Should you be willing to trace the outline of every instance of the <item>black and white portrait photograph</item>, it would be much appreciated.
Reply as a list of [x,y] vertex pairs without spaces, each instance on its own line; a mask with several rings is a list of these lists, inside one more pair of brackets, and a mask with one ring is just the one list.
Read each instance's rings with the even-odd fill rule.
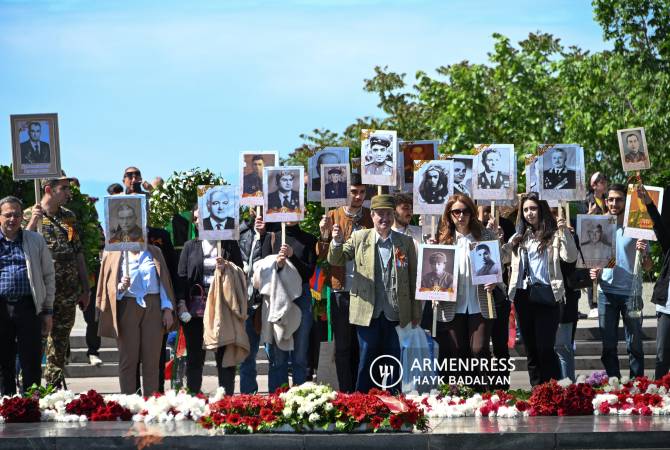
[[516,193],[516,160],[514,152],[514,146],[511,144],[481,144],[476,146],[477,153],[473,163],[475,178],[473,198],[487,200],[499,200],[512,199]]
[[629,129],[617,130],[620,154],[624,171],[630,171],[645,170],[650,168],[650,163],[649,154],[647,146],[644,128],[631,128]]
[[344,206],[349,203],[350,179],[350,168],[349,164],[323,164],[321,167],[322,174],[321,179],[326,181],[321,184],[321,205],[326,208]]
[[416,287],[416,300],[456,301],[457,288],[458,284],[458,270],[456,262],[456,247],[449,245],[441,245],[423,244],[419,246],[418,255],[418,265]]
[[414,161],[415,171],[413,189],[414,214],[442,214],[444,207],[449,197],[452,193],[450,189],[452,185],[449,181],[451,178],[452,160],[433,160],[429,161]]
[[21,179],[54,178],[60,176],[61,172],[58,130],[58,121],[57,114],[34,114],[30,115],[10,115],[10,122],[12,137],[12,158],[13,178],[17,180]]
[[321,186],[322,182],[321,173],[321,167],[325,164],[345,164],[349,163],[349,149],[346,147],[327,147],[315,153],[308,161],[309,187],[306,200],[318,202],[321,198]]
[[242,152],[240,155],[240,165],[239,169],[241,189],[240,205],[249,206],[263,206],[263,173],[265,167],[272,167],[277,165],[279,160],[278,152],[272,151],[260,151],[258,152]]
[[414,161],[433,160],[438,160],[438,141],[430,140],[420,140],[418,141],[399,141],[399,155],[402,155],[403,159],[403,171],[404,185],[408,187],[413,184],[414,174]]
[[473,161],[474,157],[470,155],[455,155],[452,159],[452,172],[453,194],[460,194],[472,197],[473,191]]
[[479,285],[502,282],[502,267],[500,255],[499,241],[482,241],[472,243],[469,255],[472,279],[472,285]]
[[106,231],[105,250],[112,251],[137,251],[146,248],[147,238],[147,213],[146,196],[141,194],[134,194],[132,195],[119,195],[109,196],[104,198],[105,214],[105,229]]
[[541,198],[545,200],[559,200],[570,201],[583,199],[585,195],[585,173],[583,153],[583,148],[577,145],[556,144],[541,146],[538,153],[537,172],[541,177],[539,184]]
[[534,154],[528,154],[525,158],[525,170],[524,170],[526,182],[525,183],[526,189],[526,193],[535,192],[539,193],[540,191],[538,181],[540,178],[538,175],[538,157]]
[[396,185],[397,159],[398,147],[397,136],[397,132],[389,130],[362,130],[361,135],[361,152],[362,180],[364,184],[391,186]]
[[616,256],[616,246],[615,248],[617,225],[616,216],[608,215],[595,215],[577,214],[577,235],[579,239],[581,252],[584,259],[578,258],[578,263],[588,268],[603,268],[608,266],[610,262],[615,260]]
[[286,167],[275,167],[265,168],[264,177],[264,200],[265,222],[289,222],[302,220],[304,216],[304,168],[301,166],[288,166]]
[[211,240],[237,240],[239,237],[239,202],[237,190],[234,186],[216,185],[203,185],[197,187],[198,197],[198,230],[200,239]]

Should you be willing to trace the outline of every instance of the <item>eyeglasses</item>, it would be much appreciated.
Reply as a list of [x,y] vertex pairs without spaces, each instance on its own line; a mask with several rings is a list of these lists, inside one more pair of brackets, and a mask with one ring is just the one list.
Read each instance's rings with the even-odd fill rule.
[[468,209],[453,209],[450,211],[453,216],[468,215],[470,215],[470,210]]
[[7,219],[9,219],[14,218],[19,219],[23,217],[22,213],[6,213],[1,215]]
[[138,169],[137,171],[131,171],[125,172],[124,177],[126,178],[141,177],[141,173]]

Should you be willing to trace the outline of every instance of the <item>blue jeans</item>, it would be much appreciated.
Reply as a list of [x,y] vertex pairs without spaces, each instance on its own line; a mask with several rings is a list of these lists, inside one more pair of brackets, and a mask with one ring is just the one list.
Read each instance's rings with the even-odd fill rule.
[[571,379],[574,383],[575,379],[575,354],[573,337],[574,323],[570,322],[571,323],[559,323],[556,339],[554,347],[559,360],[561,371],[561,377]]
[[273,392],[284,384],[288,384],[288,364],[290,358],[292,366],[292,377],[293,385],[299,385],[304,383],[307,379],[309,338],[313,320],[310,288],[308,284],[303,284],[303,295],[293,302],[300,308],[302,315],[300,325],[293,335],[294,345],[294,350],[291,352],[281,350],[274,344],[266,344],[265,346],[269,361],[268,388],[269,392]]
[[642,339],[642,317],[631,318],[627,313],[629,306],[634,300],[627,295],[622,295],[607,293],[599,291],[598,300],[599,323],[603,344],[601,360],[609,377],[621,377],[617,350],[619,317],[623,317],[624,331],[630,368],[630,377],[644,376],[644,357]]
[[[248,356],[240,365],[239,374],[240,372],[240,392],[244,394],[250,394],[258,391],[256,363],[256,359],[259,348],[260,335],[256,333],[253,322],[254,320],[253,314],[255,310],[249,307],[248,312],[248,317],[245,323],[246,332],[248,336],[250,347],[250,351]],[[258,311],[259,315],[262,312]]]
[[[378,357],[382,355],[390,355],[400,360],[400,347],[399,340],[395,327],[399,323],[390,321],[382,314],[378,319],[372,319],[369,326],[356,326],[359,344],[360,354],[356,386],[356,390],[362,392],[366,393],[372,388],[380,388],[380,386],[373,384],[370,374],[370,370],[377,370],[371,367],[372,362]],[[396,384],[391,390],[396,392],[400,388],[400,384]],[[376,375],[376,379],[380,381],[380,377]]]

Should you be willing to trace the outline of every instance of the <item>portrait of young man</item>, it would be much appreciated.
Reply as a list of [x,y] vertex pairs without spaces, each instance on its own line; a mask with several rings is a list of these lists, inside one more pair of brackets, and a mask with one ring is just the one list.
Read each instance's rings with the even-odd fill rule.
[[42,125],[37,121],[31,121],[28,125],[28,140],[21,142],[20,147],[22,164],[35,164],[50,163],[50,145],[44,139],[48,140],[48,136],[44,137],[42,135]]

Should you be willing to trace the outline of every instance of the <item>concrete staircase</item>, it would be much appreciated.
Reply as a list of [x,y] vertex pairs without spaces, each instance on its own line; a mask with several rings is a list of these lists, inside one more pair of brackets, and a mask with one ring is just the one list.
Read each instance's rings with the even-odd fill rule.
[[[103,377],[118,377],[118,353],[115,340],[103,338],[99,356],[105,363],[99,367],[91,366],[88,362],[85,339],[80,330],[76,330],[70,340],[71,346],[70,361],[66,369],[66,376],[70,378]],[[576,371],[592,371],[604,369],[600,360],[602,344],[597,320],[588,319],[579,321],[576,336]],[[645,369],[649,370],[654,368],[656,345],[656,318],[650,317],[643,320],[643,327],[645,362]],[[622,326],[620,324],[618,345],[621,373],[627,375],[629,366]],[[509,352],[515,358],[516,372],[525,371],[527,367],[525,355],[525,350],[520,343]],[[266,352],[261,348],[258,353],[257,360],[258,375],[267,375],[268,369],[268,364]],[[204,372],[204,376],[216,376],[214,353],[208,350]]]

